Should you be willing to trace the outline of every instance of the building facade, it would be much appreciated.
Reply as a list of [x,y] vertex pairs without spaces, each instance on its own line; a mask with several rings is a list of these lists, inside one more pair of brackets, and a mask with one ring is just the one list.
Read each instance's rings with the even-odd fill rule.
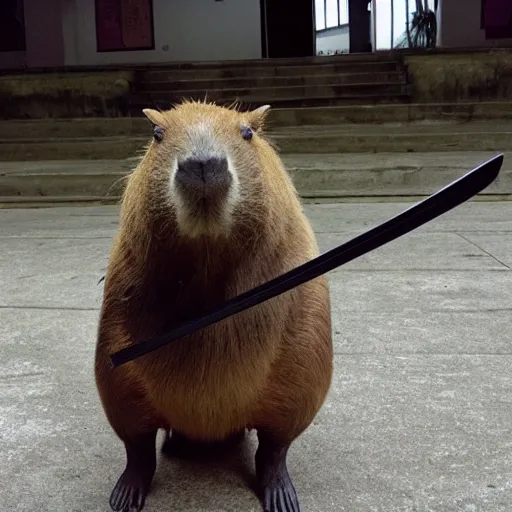
[[[406,26],[405,0],[331,0],[296,0],[293,13],[284,4],[267,0],[44,0],[1,0],[0,5],[0,69],[34,68],[128,64],[144,64],[186,61],[245,60],[269,57],[303,56],[349,52],[353,43],[352,37],[358,23],[371,23],[370,51],[389,49]],[[512,47],[512,2],[508,0],[438,0],[438,47]],[[349,3],[363,5],[363,10],[371,12],[358,20],[349,7]],[[409,10],[415,9],[416,0],[408,0]],[[351,30],[349,23],[349,11],[353,14]],[[355,51],[368,51],[359,47]]]

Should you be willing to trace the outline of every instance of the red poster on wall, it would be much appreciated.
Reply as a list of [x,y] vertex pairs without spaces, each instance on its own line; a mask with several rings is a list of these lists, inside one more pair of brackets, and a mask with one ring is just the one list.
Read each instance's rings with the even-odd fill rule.
[[102,52],[149,50],[154,49],[154,34],[152,0],[95,0],[96,16],[97,51]]

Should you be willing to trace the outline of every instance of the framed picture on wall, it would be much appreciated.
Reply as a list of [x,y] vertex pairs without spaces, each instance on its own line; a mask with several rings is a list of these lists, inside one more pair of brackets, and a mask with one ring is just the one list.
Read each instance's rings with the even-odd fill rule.
[[135,51],[155,49],[153,6],[152,0],[95,0],[95,12],[97,47],[97,52]]

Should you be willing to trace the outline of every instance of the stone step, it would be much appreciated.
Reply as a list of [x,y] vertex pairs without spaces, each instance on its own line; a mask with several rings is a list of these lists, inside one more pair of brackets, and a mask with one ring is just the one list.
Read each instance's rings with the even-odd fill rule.
[[118,205],[120,197],[112,196],[107,197],[103,196],[0,196],[0,209],[16,209],[39,208],[50,208],[72,206],[93,206]]
[[[301,196],[310,199],[329,199],[338,200],[367,197],[412,197],[429,195],[461,176],[492,156],[493,152],[448,152],[360,154],[292,154],[283,156],[283,160]],[[14,162],[0,164],[0,194],[4,203],[29,202],[79,202],[117,201],[123,189],[126,177],[137,163],[136,159],[117,160]],[[503,168],[498,180],[482,192],[481,196],[512,196],[512,153],[506,153]]]
[[58,140],[83,139],[117,137],[143,137],[148,140],[151,136],[151,125],[145,116],[139,117],[99,118],[94,117],[86,118],[60,119],[38,119],[22,120],[0,121],[0,139],[3,143],[22,139],[37,140],[52,140],[56,143]]
[[[381,103],[396,104],[406,103],[410,101],[409,87],[403,86],[404,92],[382,94],[381,93],[362,95],[358,93],[353,95],[337,96],[330,95],[326,96],[308,97],[271,98],[265,97],[245,97],[240,105],[240,110],[247,110],[265,104],[271,104],[274,108],[285,109],[291,109],[321,107],[354,106],[366,105],[371,106]],[[175,102],[180,102],[183,98],[161,98],[161,94],[140,93],[130,96],[128,109],[130,116],[141,116],[143,107],[156,106],[161,109],[170,108]],[[218,105],[229,106],[236,102],[240,103],[239,98],[229,98],[215,101]],[[204,91],[197,97],[203,101],[206,94]],[[185,97],[191,99],[188,91]]]
[[414,152],[437,151],[503,151],[512,149],[512,121],[499,122],[439,123],[409,123],[405,124],[391,123],[376,125],[369,124],[356,128],[349,125],[324,125],[277,128],[267,135],[283,153],[321,153]]
[[398,95],[407,94],[407,84],[395,81],[388,83],[365,83],[343,84],[328,84],[305,86],[252,87],[227,89],[223,88],[204,90],[205,89],[187,90],[157,91],[151,90],[145,91],[157,101],[164,101],[175,102],[180,101],[184,98],[199,100],[204,100],[206,96],[209,101],[224,101],[233,102],[239,100],[252,103],[265,103],[277,100],[287,100],[292,97],[307,101],[311,98],[331,98],[335,99],[352,98],[363,98],[377,96]]
[[[270,111],[267,123],[267,132],[279,128],[309,125],[335,125],[346,124],[359,131],[369,123],[375,124],[388,123],[402,123],[435,122],[435,126],[445,123],[464,123],[472,121],[495,120],[499,121],[512,119],[512,102],[506,102],[431,104],[389,104],[299,108],[282,109],[274,108]],[[123,137],[149,137],[151,133],[150,123],[141,115],[136,117],[55,119],[45,119],[0,121],[0,140],[55,138],[60,139],[122,136]]]
[[319,61],[311,65],[300,61],[295,65],[280,65],[272,63],[265,66],[259,63],[254,65],[220,67],[209,67],[199,68],[195,67],[185,68],[154,68],[150,70],[138,73],[138,80],[145,82],[201,79],[205,80],[235,78],[276,77],[304,76],[332,74],[373,72],[386,72],[401,71],[404,66],[397,60],[368,62],[364,61],[359,62],[340,60],[329,61]]
[[[349,53],[333,55],[298,57],[270,58],[242,59],[243,60],[189,61],[181,61],[158,63],[137,64],[136,66],[128,64],[124,66],[120,64],[113,66],[117,69],[122,69],[126,68],[141,71],[150,71],[154,69],[184,70],[187,69],[225,69],[255,67],[284,67],[298,65],[338,64],[355,63],[402,62],[403,58],[402,52],[398,52],[394,50],[380,50],[373,53]],[[474,53],[473,48],[469,52]]]
[[428,103],[409,103],[405,104],[393,103],[386,103],[370,105],[352,105],[326,106],[303,108],[273,109],[270,113],[268,123],[269,127],[284,127],[288,126],[356,124],[413,123],[430,121],[434,122],[463,123],[474,121],[493,120],[512,120],[512,101],[503,102]]
[[[389,197],[426,196],[434,193],[496,154],[494,151],[432,152],[423,153],[387,153],[371,154],[357,153],[335,154],[298,154],[284,155],[283,159],[301,196],[309,198],[380,197]],[[504,163],[499,179],[482,192],[481,195],[512,195],[512,153],[508,152],[505,156]]]
[[41,138],[29,139],[0,139],[0,161],[32,161],[53,159],[57,160],[92,159],[106,159],[115,160],[127,158],[142,153],[143,149],[150,141],[150,137],[92,137],[88,138],[46,139]]
[[[512,149],[512,121],[490,122],[451,123],[366,124],[352,125],[348,124],[316,126],[276,127],[267,135],[283,154],[298,153],[359,153],[449,151],[504,151]],[[149,126],[147,136],[111,136],[72,138],[59,137],[47,138],[33,137],[0,139],[0,160],[5,161],[28,160],[121,159],[140,155],[151,139]]]
[[394,71],[380,72],[351,73],[331,74],[300,75],[285,77],[247,77],[212,79],[176,80],[169,80],[147,81],[141,84],[139,91],[162,91],[171,92],[176,90],[183,91],[222,89],[285,87],[364,84],[369,83],[407,84],[405,73]]

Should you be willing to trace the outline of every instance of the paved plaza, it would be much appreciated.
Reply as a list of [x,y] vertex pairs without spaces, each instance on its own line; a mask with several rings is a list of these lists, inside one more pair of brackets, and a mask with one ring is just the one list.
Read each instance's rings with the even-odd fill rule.
[[[288,465],[304,512],[511,512],[512,501],[512,202],[474,202],[465,204],[421,228],[329,274],[332,297],[335,370],[331,392],[316,421],[292,447]],[[109,494],[125,464],[124,449],[106,422],[94,384],[93,360],[103,275],[119,212],[116,206],[0,211],[0,510],[12,512],[107,512]],[[241,450],[220,460],[170,461],[160,457],[152,489],[144,512],[260,512],[260,505],[249,486],[252,480],[255,436],[252,432]],[[305,205],[324,251],[399,213],[408,203]]]

